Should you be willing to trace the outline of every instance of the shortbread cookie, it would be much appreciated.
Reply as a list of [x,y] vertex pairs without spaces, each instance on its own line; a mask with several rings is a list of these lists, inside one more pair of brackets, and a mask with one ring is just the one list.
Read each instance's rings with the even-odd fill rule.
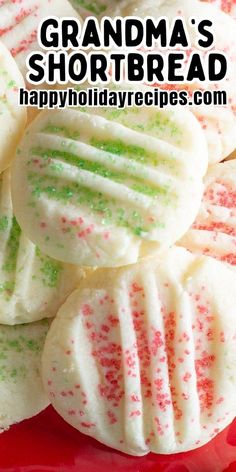
[[[192,26],[189,20],[194,16],[195,19],[210,19],[213,24],[213,30],[215,39],[214,46],[209,50],[205,50],[206,55],[211,51],[217,50],[223,52],[227,55],[228,63],[228,72],[225,79],[217,83],[208,83],[210,82],[177,85],[157,84],[159,87],[177,89],[189,90],[190,102],[192,94],[195,89],[208,90],[215,91],[220,90],[227,91],[228,105],[224,106],[209,105],[191,106],[191,109],[199,120],[206,135],[209,151],[209,162],[213,163],[221,161],[229,155],[236,147],[236,63],[236,46],[235,21],[229,16],[207,3],[204,3],[197,0],[175,0],[168,2],[165,0],[123,0],[109,9],[106,15],[115,16],[139,16],[144,18],[149,16],[156,17],[165,16],[171,21],[178,16],[183,16],[186,24],[192,47],[185,51],[188,56],[193,52],[199,52],[199,48],[197,44],[198,37],[197,28]],[[177,51],[181,51],[180,46]],[[161,54],[165,54],[164,50]]]
[[44,320],[39,322],[16,326],[6,326],[0,325],[0,426],[0,432],[7,429],[13,424],[35,415],[45,408],[50,404],[43,389],[41,377],[41,356],[46,334],[49,327],[49,320]]
[[55,316],[58,309],[65,300],[68,295],[77,287],[81,280],[85,275],[85,271],[81,268],[67,264],[63,264],[44,255],[24,234],[21,230],[13,214],[10,187],[10,173],[8,170],[0,175],[0,322],[8,325],[35,321],[43,318]]
[[18,91],[19,87],[24,87],[24,80],[14,60],[9,52],[1,42],[0,45],[0,173],[8,166],[13,158],[18,143],[26,123],[26,111],[24,107],[18,107]]
[[192,227],[181,240],[179,244],[185,247],[195,253],[208,255],[230,264],[236,267],[236,160],[232,160],[224,163],[216,164],[210,168],[205,180],[205,191],[200,210],[195,222]]
[[223,264],[210,258],[194,256],[182,248],[173,248],[159,258],[151,258],[138,264],[124,268],[99,271],[70,296],[53,322],[47,337],[43,354],[43,381],[50,400],[55,408],[66,421],[82,432],[109,446],[132,455],[143,455],[151,452],[168,454],[190,450],[205,444],[232,421],[236,414],[236,333],[235,316],[236,294],[236,275]]
[[30,126],[20,146],[13,168],[13,201],[16,217],[29,238],[47,254],[61,261],[89,266],[117,266],[135,262],[146,251],[146,245],[158,247],[171,244],[184,234],[194,220],[199,208],[202,194],[202,177],[206,170],[207,152],[203,133],[195,117],[185,110],[165,111],[154,108],[144,109],[133,108],[119,109],[91,108],[87,110],[69,109],[44,111]]

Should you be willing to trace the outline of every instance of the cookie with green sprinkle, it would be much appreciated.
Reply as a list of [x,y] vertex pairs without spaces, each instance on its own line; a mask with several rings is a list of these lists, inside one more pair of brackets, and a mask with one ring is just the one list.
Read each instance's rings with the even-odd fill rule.
[[11,178],[9,169],[0,175],[0,291],[0,323],[11,325],[14,324],[31,322],[45,318],[54,316],[61,304],[66,298],[78,285],[85,274],[85,270],[74,265],[64,264],[53,259],[47,256],[24,235],[13,213],[11,197],[10,184]]
[[[136,262],[138,258],[151,249],[158,250],[164,246],[172,244],[182,236],[193,222],[199,208],[203,189],[202,179],[207,167],[207,147],[201,127],[194,116],[189,111],[130,107],[118,110],[110,107],[106,108],[68,109],[43,111],[29,127],[21,143],[13,166],[12,185],[14,212],[26,235],[46,254],[60,261],[88,266],[118,266]],[[128,86],[122,83],[122,89]]]

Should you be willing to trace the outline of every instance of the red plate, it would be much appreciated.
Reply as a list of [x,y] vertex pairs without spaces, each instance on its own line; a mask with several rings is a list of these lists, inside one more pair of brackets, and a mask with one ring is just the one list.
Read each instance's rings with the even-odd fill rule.
[[49,408],[36,417],[14,426],[0,436],[0,471],[18,472],[236,472],[236,421],[206,446],[191,452],[168,456],[150,454],[141,458],[135,458],[115,451],[104,446],[88,437],[81,434],[64,422],[50,406]]

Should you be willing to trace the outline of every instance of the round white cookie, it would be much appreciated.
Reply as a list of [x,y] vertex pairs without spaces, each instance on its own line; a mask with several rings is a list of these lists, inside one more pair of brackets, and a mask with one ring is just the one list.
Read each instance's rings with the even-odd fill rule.
[[192,227],[181,240],[178,244],[195,253],[209,255],[229,264],[236,267],[236,160],[232,160],[211,166],[205,179],[205,190],[200,210],[198,215]]
[[37,414],[48,406],[49,402],[43,388],[41,377],[41,356],[44,343],[49,324],[48,319],[38,322],[25,325],[13,326],[6,326],[0,325],[0,432],[4,431],[14,424]]
[[[191,43],[191,47],[185,52],[189,55],[193,52],[199,52],[199,47],[197,43],[198,37],[197,29],[192,26],[189,20],[193,15],[196,20],[209,19],[212,21],[215,41],[213,46],[210,51],[220,51],[226,53],[228,60],[228,71],[225,79],[217,83],[202,82],[200,85],[199,82],[177,85],[171,84],[171,88],[176,88],[180,90],[189,90],[190,94],[196,89],[216,91],[222,90],[227,92],[228,103],[227,106],[202,105],[198,106],[191,106],[191,110],[199,120],[206,135],[209,151],[209,162],[213,163],[221,161],[229,155],[236,147],[236,75],[236,47],[235,24],[234,20],[229,16],[207,3],[201,2],[197,0],[175,0],[171,1],[161,0],[124,0],[111,7],[107,13],[108,16],[139,16],[144,18],[149,16],[156,17],[165,16],[171,21],[178,16],[183,16],[185,20],[186,26]],[[161,88],[166,88],[166,84],[157,84]],[[206,56],[209,50],[205,50]],[[181,51],[180,46],[177,51]],[[165,54],[164,50],[161,54]]]
[[55,408],[66,421],[80,431],[111,447],[132,455],[144,455],[150,452],[169,454],[190,450],[205,444],[232,421],[236,414],[236,333],[235,316],[236,294],[236,275],[223,264],[211,258],[194,256],[182,248],[173,248],[160,257],[150,258],[135,265],[118,269],[98,271],[76,291],[71,295],[59,311],[48,333],[43,354],[43,381],[50,400]]
[[207,152],[205,140],[200,125],[192,114],[184,110],[161,110],[154,108],[139,109],[134,107],[125,109],[101,108],[53,110],[42,112],[31,125],[21,143],[13,168],[13,206],[17,218],[28,237],[50,256],[65,262],[89,266],[119,266],[135,262],[150,246],[160,247],[171,244],[180,238],[193,222],[199,208],[203,189],[202,180],[207,164]]
[[44,255],[25,235],[21,230],[13,214],[10,187],[10,171],[8,170],[0,174],[0,291],[0,322],[9,325],[30,322],[49,317],[53,317],[66,298],[79,284],[81,280],[85,275],[86,271],[79,267],[67,264],[63,264]]
[[11,55],[2,43],[0,41],[0,173],[7,167],[9,166],[12,159],[26,123],[26,111],[24,107],[18,107],[18,91],[20,87],[24,87],[24,80],[14,60]]

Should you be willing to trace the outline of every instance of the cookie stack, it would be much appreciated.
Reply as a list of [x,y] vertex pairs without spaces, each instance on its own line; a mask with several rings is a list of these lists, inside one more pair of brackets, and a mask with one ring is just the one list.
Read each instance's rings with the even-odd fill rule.
[[[214,7],[196,0],[186,3],[179,0],[154,2],[137,0],[110,5],[109,15],[166,16],[171,19],[176,15],[212,17],[216,25],[216,49],[228,52],[232,67],[224,85],[230,98],[228,107],[188,109],[126,108],[85,108],[42,111],[25,130],[26,112],[14,102],[16,92],[23,79],[17,67],[25,74],[17,53],[14,60],[2,45],[0,63],[7,62],[6,73],[1,73],[1,108],[7,111],[0,116],[4,126],[2,136],[0,187],[0,365],[0,428],[5,429],[13,423],[34,415],[50,402],[62,417],[77,429],[109,446],[132,455],[140,456],[151,452],[168,454],[194,449],[208,442],[236,417],[236,272],[236,160],[223,161],[236,149],[235,86],[235,57],[234,20]],[[16,27],[8,6],[8,20],[18,44],[23,25],[34,11],[40,11],[40,5],[29,2]],[[222,35],[222,22],[227,28],[227,38]],[[6,35],[3,30],[1,38],[7,46]],[[60,15],[67,15],[61,3]],[[19,4],[12,1],[12,11]],[[197,48],[192,35],[192,49]],[[130,86],[121,83],[122,91]],[[10,52],[19,50],[16,44]]]

